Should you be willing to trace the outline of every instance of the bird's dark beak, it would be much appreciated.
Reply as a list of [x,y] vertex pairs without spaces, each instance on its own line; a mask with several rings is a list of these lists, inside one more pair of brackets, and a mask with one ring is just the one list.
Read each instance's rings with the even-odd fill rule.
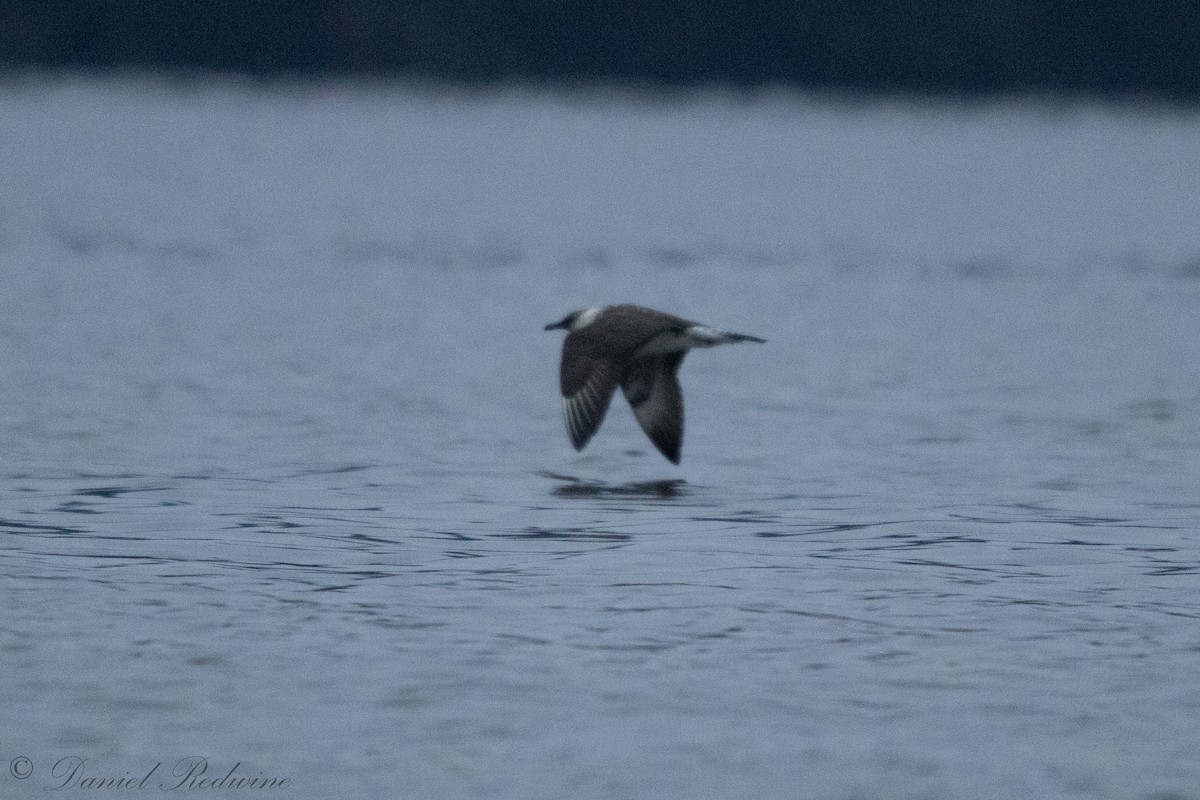
[[548,331],[558,329],[565,329],[568,325],[563,321],[547,324],[544,329],[544,330]]

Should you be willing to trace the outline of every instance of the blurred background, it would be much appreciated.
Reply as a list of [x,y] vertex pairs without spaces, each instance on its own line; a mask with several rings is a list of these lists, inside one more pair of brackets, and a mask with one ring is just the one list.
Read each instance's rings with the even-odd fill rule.
[[762,85],[782,84],[811,89],[957,93],[1077,93],[1195,100],[1200,88],[1200,5],[1179,0],[1148,3],[1111,0],[1084,3],[1042,0],[1002,3],[911,0],[904,2],[865,0],[638,2],[577,2],[573,0],[255,0],[157,0],[9,0],[0,11],[0,65],[102,69],[122,68],[223,71],[263,75],[364,74],[432,78],[467,83],[528,81]]

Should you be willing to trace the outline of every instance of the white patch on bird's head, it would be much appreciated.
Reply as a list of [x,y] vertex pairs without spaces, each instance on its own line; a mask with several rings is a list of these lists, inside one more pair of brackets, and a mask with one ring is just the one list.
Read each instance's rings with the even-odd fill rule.
[[585,327],[595,321],[602,311],[602,308],[588,308],[576,312],[571,320],[569,330],[573,332]]

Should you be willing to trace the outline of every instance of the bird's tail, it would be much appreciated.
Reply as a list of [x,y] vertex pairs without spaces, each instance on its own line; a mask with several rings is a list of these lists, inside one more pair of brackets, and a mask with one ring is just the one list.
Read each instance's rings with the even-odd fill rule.
[[732,343],[745,342],[766,343],[765,339],[751,335],[731,332],[723,332],[722,335],[721,343]]
[[695,325],[687,330],[687,337],[692,340],[695,346],[708,347],[729,343],[750,342],[763,343],[767,340],[751,335],[717,330],[699,325]]

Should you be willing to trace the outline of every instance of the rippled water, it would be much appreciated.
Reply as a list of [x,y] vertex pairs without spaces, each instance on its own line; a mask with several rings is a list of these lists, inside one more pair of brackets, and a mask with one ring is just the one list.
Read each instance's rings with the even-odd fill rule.
[[[150,791],[224,776],[288,782],[275,797],[1200,798],[1200,116],[1147,109],[845,105],[782,97],[460,94],[346,87],[169,86],[81,81],[8,82],[0,92],[0,575],[1,794],[43,797],[47,786],[87,794],[123,779]],[[555,374],[561,337],[541,328],[579,305],[632,300],[768,339],[768,345],[695,352],[682,369],[689,418],[682,467],[671,466],[647,443],[621,400],[584,454],[571,451],[560,419]]]

